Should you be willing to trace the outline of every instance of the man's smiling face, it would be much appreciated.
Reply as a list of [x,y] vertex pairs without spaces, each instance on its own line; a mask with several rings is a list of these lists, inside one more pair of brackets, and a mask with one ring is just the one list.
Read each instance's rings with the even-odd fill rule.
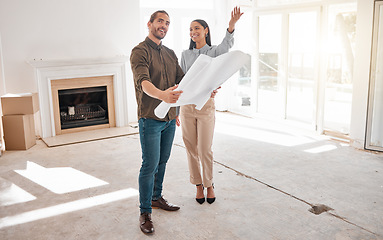
[[156,17],[153,22],[148,21],[149,34],[153,35],[156,38],[160,40],[161,40],[165,37],[168,30],[169,24],[170,24],[170,20],[168,15],[164,13],[158,13]]

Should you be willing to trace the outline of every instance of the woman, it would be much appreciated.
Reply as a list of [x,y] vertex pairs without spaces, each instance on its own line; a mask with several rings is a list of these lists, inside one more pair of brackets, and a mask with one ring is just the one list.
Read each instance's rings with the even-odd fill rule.
[[[217,91],[215,90],[206,104],[201,110],[196,110],[194,105],[181,106],[180,114],[180,118],[182,125],[183,140],[186,147],[188,159],[190,176],[190,182],[197,186],[196,201],[201,204],[205,202],[204,187],[207,187],[207,202],[210,204],[215,201],[215,197],[213,181],[213,160],[212,145],[215,121],[215,108],[214,97]],[[186,73],[190,68],[200,54],[204,54],[212,57],[216,57],[222,54],[227,53],[234,43],[233,35],[236,22],[239,20],[243,13],[240,12],[240,8],[235,7],[231,13],[231,17],[227,31],[222,43],[216,46],[211,46],[210,30],[208,24],[203,20],[198,19],[191,22],[190,29],[190,35],[191,39],[189,49],[182,52],[181,63],[182,70]],[[201,164],[202,166],[202,178],[201,175]]]

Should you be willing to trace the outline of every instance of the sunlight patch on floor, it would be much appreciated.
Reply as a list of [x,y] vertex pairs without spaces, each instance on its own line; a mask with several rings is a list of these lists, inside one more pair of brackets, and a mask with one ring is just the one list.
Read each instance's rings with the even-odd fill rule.
[[46,168],[35,163],[28,161],[26,170],[15,170],[15,172],[49,190],[57,194],[67,193],[105,185],[110,184],[97,178],[70,167]]
[[28,202],[36,199],[36,197],[24,190],[18,186],[4,179],[0,178],[0,186],[1,184],[0,191],[0,206],[9,206],[14,204]]
[[327,144],[325,145],[324,145],[317,147],[305,150],[304,152],[313,153],[320,153],[329,151],[337,149],[337,147],[335,145]]
[[16,215],[7,217],[0,219],[0,229],[12,226],[26,223],[38,220],[56,216],[93,207],[133,197],[138,195],[138,190],[131,188],[121,190],[101,195],[79,200],[74,201],[53,206],[30,211]]
[[220,122],[217,122],[215,129],[216,132],[224,134],[256,141],[268,143],[277,145],[286,146],[290,147],[310,143],[315,142],[315,140],[311,138],[299,135],[293,135],[288,133],[272,131],[262,130],[253,128],[249,128],[245,126],[240,126],[233,124],[228,124]]

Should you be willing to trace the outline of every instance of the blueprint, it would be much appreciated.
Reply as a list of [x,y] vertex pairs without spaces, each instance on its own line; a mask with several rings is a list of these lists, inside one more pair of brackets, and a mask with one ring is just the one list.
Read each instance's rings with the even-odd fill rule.
[[183,92],[177,102],[170,104],[165,102],[161,102],[154,111],[155,115],[159,118],[164,118],[171,107],[174,107],[191,104],[195,104],[197,110],[201,110],[210,97],[212,92],[219,87],[250,60],[250,56],[240,51],[232,51],[213,58],[203,54],[200,55],[186,74],[175,91],[183,91]]

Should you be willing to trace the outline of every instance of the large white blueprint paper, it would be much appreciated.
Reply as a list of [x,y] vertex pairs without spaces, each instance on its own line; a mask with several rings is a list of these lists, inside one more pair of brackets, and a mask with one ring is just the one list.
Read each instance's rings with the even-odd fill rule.
[[154,111],[156,116],[159,118],[164,118],[171,107],[174,107],[191,104],[195,104],[197,110],[201,110],[210,97],[212,92],[220,86],[244,65],[249,61],[250,56],[240,51],[232,51],[213,58],[203,54],[200,55],[189,70],[185,75],[179,85],[176,91],[184,91],[176,103],[170,104],[165,102],[161,102]]

